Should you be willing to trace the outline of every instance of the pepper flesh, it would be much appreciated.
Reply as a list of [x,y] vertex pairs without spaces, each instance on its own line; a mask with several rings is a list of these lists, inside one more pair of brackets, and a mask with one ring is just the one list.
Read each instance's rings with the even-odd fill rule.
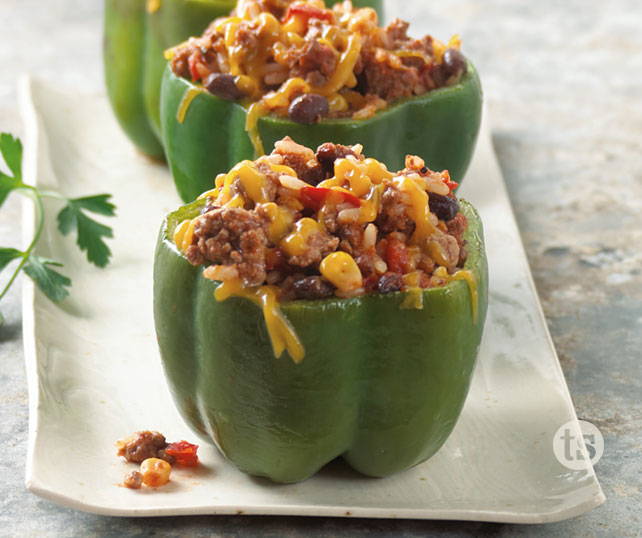
[[[161,139],[160,118],[160,94],[162,74],[166,64],[163,51],[195,35],[200,35],[213,19],[229,14],[236,4],[236,0],[104,0],[104,71],[108,93],[114,114],[127,135],[142,152],[154,158],[162,159],[164,155]],[[382,17],[382,0],[361,0],[353,2],[356,6],[374,6]]]
[[[431,91],[423,95],[394,103],[371,118],[363,120],[325,120],[313,125],[304,125],[281,118],[270,116],[261,117],[258,123],[259,131],[264,147],[269,147],[286,135],[292,137],[297,143],[314,148],[328,140],[345,145],[362,144],[365,153],[385,163],[391,171],[403,168],[405,154],[419,155],[435,170],[448,169],[455,181],[461,182],[472,157],[481,121],[482,91],[476,69],[469,62],[467,71],[458,84]],[[189,81],[176,76],[168,66],[163,76],[161,103],[161,123],[168,160],[179,196],[186,202],[194,199],[202,192],[212,188],[214,178],[217,174],[228,170],[239,161],[256,158],[251,140],[245,129],[247,110],[237,102],[222,100]],[[186,98],[191,99],[189,106],[185,106]]]
[[310,477],[331,460],[341,455],[354,469],[368,476],[382,477],[413,466],[431,457],[443,444],[456,423],[467,394],[486,317],[488,280],[481,222],[473,207],[461,200],[461,208],[469,223],[466,234],[468,258],[464,267],[474,275],[477,296],[476,313],[469,284],[459,279],[444,286],[421,291],[423,309],[401,309],[409,293],[374,294],[348,299],[285,302],[280,308],[296,331],[307,352],[298,365],[287,357],[275,359],[260,307],[247,300],[233,297],[218,303],[212,295],[220,284],[202,277],[202,268],[191,266],[171,241],[174,228],[183,220],[196,216],[207,201],[199,200],[171,214],[161,228],[154,267],[154,305],[156,328],[163,364],[176,403],[185,420],[205,438],[217,444],[223,454],[244,472],[284,483],[297,482]]

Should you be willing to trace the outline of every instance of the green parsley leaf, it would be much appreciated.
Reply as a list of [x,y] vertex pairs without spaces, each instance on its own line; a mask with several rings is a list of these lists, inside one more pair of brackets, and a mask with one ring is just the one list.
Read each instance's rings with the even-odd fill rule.
[[10,262],[23,256],[23,252],[20,251],[14,248],[0,247],[0,271],[2,271]]
[[15,179],[0,172],[0,205],[1,207],[11,191],[22,186],[22,182]]
[[109,201],[111,194],[101,194],[98,195],[76,198],[72,200],[75,204],[88,211],[107,216],[114,216],[115,212],[116,206]]
[[14,179],[21,182],[22,178],[22,154],[23,150],[21,140],[7,133],[2,133],[0,136],[0,151],[7,165],[13,174]]
[[69,295],[68,287],[71,286],[71,280],[67,277],[56,271],[50,268],[50,266],[62,267],[61,263],[34,255],[30,255],[23,269],[26,274],[31,278],[45,295],[54,302],[59,302]]
[[105,267],[109,262],[111,251],[103,239],[113,237],[112,229],[90,218],[83,210],[108,216],[115,215],[115,206],[109,202],[110,194],[99,195],[80,198],[70,199],[67,204],[60,212],[57,217],[59,230],[63,235],[67,235],[74,230],[78,230],[77,243],[81,250],[86,252],[88,261],[99,267]]
[[12,177],[0,171],[0,205],[1,207],[11,191],[22,186],[22,176],[21,172],[22,156],[22,145],[20,140],[7,133],[2,133],[0,136],[0,153],[13,175]]

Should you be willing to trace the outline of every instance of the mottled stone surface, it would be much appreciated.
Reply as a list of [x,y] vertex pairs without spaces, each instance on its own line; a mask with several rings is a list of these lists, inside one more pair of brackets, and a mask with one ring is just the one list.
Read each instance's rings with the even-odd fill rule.
[[[7,321],[0,331],[0,445],[4,451],[0,464],[0,535],[113,536],[160,534],[168,536],[367,536],[423,536],[430,535],[463,536],[639,536],[641,531],[642,479],[642,253],[642,33],[642,5],[638,0],[542,2],[454,0],[440,4],[418,0],[399,2],[400,15],[414,21],[416,29],[430,31],[442,39],[457,31],[464,38],[464,48],[481,71],[494,129],[494,140],[546,315],[579,416],[598,425],[605,436],[606,452],[596,469],[608,499],[605,505],[586,515],[558,524],[525,527],[476,523],[316,519],[273,517],[199,517],[140,519],[107,518],[62,509],[27,492],[23,484],[28,412],[21,337],[20,298],[18,286],[0,304]],[[26,71],[61,82],[61,86],[93,90],[101,88],[101,3],[97,0],[1,0],[0,5],[0,130],[22,134],[15,92],[16,76]],[[0,245],[19,246],[20,206],[14,198],[0,212]],[[395,2],[388,2],[388,12],[393,12]]]

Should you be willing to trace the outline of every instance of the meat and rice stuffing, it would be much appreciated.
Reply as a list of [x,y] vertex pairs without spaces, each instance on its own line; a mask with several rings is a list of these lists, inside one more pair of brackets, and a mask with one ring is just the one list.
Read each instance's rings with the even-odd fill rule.
[[466,246],[463,237],[467,224],[453,190],[455,186],[447,172],[431,171],[420,157],[407,156],[405,169],[391,174],[381,162],[364,156],[360,145],[349,147],[326,142],[314,151],[286,138],[276,143],[273,153],[253,161],[242,161],[228,173],[217,176],[214,190],[202,194],[203,208],[200,215],[182,222],[175,228],[174,241],[192,265],[205,266],[204,277],[243,289],[270,288],[280,301],[321,299],[334,296],[351,297],[367,294],[417,290],[444,285],[457,273],[461,273],[466,257]]
[[201,37],[193,38],[167,52],[175,75],[200,83],[210,92],[223,99],[238,101],[249,107],[250,123],[267,114],[275,114],[302,123],[313,123],[323,118],[343,118],[366,119],[398,99],[420,95],[441,87],[456,84],[467,70],[467,63],[460,51],[460,40],[456,35],[446,44],[430,36],[415,39],[407,35],[409,23],[396,19],[385,27],[379,27],[376,12],[371,8],[354,8],[349,1],[338,4],[332,9],[327,9],[322,0],[295,1],[273,0],[241,0],[231,16],[214,20]]

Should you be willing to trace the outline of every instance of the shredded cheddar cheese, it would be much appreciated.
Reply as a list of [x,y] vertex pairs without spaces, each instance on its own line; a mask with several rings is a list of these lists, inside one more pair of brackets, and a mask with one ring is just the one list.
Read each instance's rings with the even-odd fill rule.
[[445,267],[441,266],[436,269],[434,273],[435,276],[444,280],[449,283],[453,281],[462,280],[467,283],[471,297],[471,306],[473,321],[475,323],[477,322],[478,314],[478,294],[477,281],[474,274],[470,271],[466,269],[462,269],[457,271],[451,275],[447,271]]
[[160,9],[161,5],[161,0],[147,0],[146,7],[146,9],[148,13],[152,14],[156,12]]
[[399,188],[408,195],[410,203],[410,213],[416,225],[415,231],[412,237],[412,242],[416,244],[424,242],[435,230],[435,227],[431,221],[430,216],[431,215],[428,202],[428,194],[420,187],[416,181],[408,177],[403,176],[396,179],[395,181]]
[[217,301],[224,301],[232,296],[241,297],[249,300],[261,307],[275,356],[279,358],[286,349],[295,363],[300,363],[306,353],[293,327],[281,311],[277,300],[278,290],[275,286],[264,286],[245,288],[239,279],[233,279],[224,282],[217,288],[214,294]]
[[313,235],[319,232],[322,228],[319,222],[311,218],[303,218],[296,222],[294,231],[284,239],[280,244],[282,249],[290,256],[298,256],[302,255],[306,252],[309,239]]
[[198,87],[191,87],[186,90],[182,98],[177,111],[177,118],[178,123],[184,123],[186,116],[190,106],[195,98],[205,90]]

